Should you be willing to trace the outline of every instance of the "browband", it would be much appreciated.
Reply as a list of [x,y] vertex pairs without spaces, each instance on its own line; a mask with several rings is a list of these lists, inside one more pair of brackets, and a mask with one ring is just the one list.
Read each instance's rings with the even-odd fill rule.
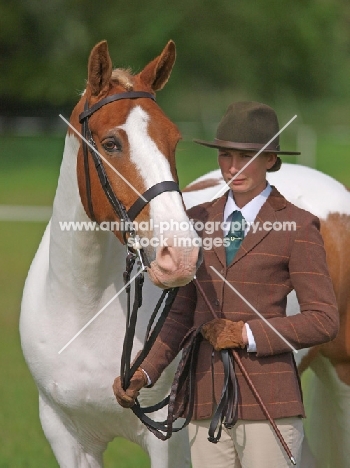
[[124,99],[149,98],[155,101],[155,96],[150,93],[142,91],[129,91],[131,92],[120,93],[111,95],[103,99],[82,112],[79,116],[79,122],[82,123],[86,118],[91,116],[95,112],[105,105],[110,103],[116,101]]

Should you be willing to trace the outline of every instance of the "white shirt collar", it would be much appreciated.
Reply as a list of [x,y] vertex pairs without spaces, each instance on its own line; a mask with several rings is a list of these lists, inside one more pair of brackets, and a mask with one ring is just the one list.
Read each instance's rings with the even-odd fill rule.
[[[272,186],[268,183],[264,190],[244,206],[241,209],[237,206],[233,197],[233,194],[231,190],[229,191],[227,201],[224,210],[224,214],[223,219],[226,223],[230,215],[236,210],[241,211],[242,215],[246,221],[246,225],[245,234],[249,231],[250,224],[254,222],[257,215],[263,205],[270,194],[272,190]],[[227,235],[228,230],[227,228],[227,232],[224,232],[224,235]]]

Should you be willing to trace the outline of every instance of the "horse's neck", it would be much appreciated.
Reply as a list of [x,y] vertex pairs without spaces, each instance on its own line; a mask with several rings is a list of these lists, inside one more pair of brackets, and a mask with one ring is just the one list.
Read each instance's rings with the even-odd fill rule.
[[119,259],[124,259],[124,248],[110,232],[91,230],[62,230],[62,222],[70,222],[81,223],[90,221],[85,212],[81,202],[78,189],[76,167],[77,154],[79,147],[79,143],[76,137],[67,135],[56,195],[54,201],[50,232],[49,261],[49,280],[52,293],[60,295],[65,294],[84,306],[94,307],[101,300],[107,288],[114,290],[121,287],[123,266]]

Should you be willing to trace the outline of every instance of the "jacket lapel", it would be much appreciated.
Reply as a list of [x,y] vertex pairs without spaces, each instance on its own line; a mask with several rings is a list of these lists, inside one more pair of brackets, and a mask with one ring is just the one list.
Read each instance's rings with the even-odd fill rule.
[[[276,211],[284,209],[286,205],[286,200],[278,191],[274,186],[271,193],[259,212],[254,223],[259,223],[257,229],[252,226],[243,241],[234,259],[228,268],[234,265],[258,244],[270,233],[273,224],[277,219],[276,215]],[[204,237],[211,238],[212,248],[222,265],[226,268],[226,257],[225,248],[222,244],[217,246],[213,243],[215,238],[223,239],[223,232],[220,225],[223,221],[223,215],[224,209],[227,199],[227,192],[206,209],[208,214],[207,220],[217,225],[211,234],[204,233]],[[270,224],[263,226],[266,222]],[[270,226],[271,229],[265,229]]]
[[254,233],[252,225],[249,231],[243,241],[232,262],[228,267],[229,268],[236,263],[250,251],[258,244],[269,234],[269,230],[263,228],[263,224],[266,222],[272,223],[268,225],[271,226],[276,221],[276,217],[275,212],[270,205],[267,200],[262,207],[256,218],[254,222],[256,228],[256,224],[255,223],[259,223],[257,230]]
[[208,221],[211,221],[217,224],[217,229],[214,229],[212,234],[205,235],[210,238],[213,246],[212,248],[221,263],[225,268],[226,264],[226,256],[225,249],[223,245],[215,245],[214,240],[218,238],[223,240],[223,232],[220,225],[223,221],[223,215],[224,209],[227,199],[227,193],[221,197],[212,204],[208,209]]
[[273,223],[277,221],[276,212],[277,211],[286,207],[286,199],[279,193],[275,187],[272,187],[271,193],[261,208],[254,222],[255,226],[251,226],[249,231],[243,241],[235,257],[232,262],[228,267],[229,268],[235,264],[257,245],[271,232]]

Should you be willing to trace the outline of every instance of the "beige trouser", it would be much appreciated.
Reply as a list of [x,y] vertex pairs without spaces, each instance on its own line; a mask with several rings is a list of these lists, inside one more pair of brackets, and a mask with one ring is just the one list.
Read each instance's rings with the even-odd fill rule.
[[[189,426],[189,431],[191,450],[192,468],[285,468],[293,466],[269,423],[265,421],[247,421],[239,420],[232,429],[223,428],[220,441],[216,444],[208,442],[208,431],[211,420],[192,421]],[[302,419],[294,417],[274,420],[297,462],[297,467],[300,467],[300,460],[303,437],[303,426]]]

